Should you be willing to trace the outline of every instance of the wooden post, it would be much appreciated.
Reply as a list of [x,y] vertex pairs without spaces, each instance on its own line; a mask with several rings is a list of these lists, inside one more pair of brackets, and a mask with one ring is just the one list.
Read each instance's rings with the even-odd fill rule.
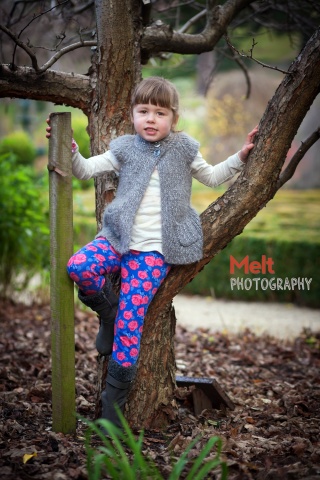
[[52,370],[52,410],[53,432],[74,433],[76,429],[75,404],[75,353],[74,330],[74,303],[73,284],[66,272],[66,265],[73,252],[73,216],[72,193],[72,177],[71,144],[72,139],[71,126],[71,113],[54,113],[50,115],[51,136],[49,142],[49,161],[48,165],[49,175],[50,221],[51,240],[50,244],[51,266],[50,296],[51,300]]

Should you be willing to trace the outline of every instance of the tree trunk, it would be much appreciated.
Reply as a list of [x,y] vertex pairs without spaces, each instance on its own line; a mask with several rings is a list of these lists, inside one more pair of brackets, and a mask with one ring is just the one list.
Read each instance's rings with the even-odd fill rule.
[[[140,0],[125,0],[121,2],[107,2],[103,0],[96,0],[97,39],[98,43],[96,52],[93,59],[91,76],[90,78],[93,94],[91,103],[92,107],[89,116],[89,133],[91,140],[91,146],[92,154],[99,154],[107,149],[110,141],[117,136],[127,133],[132,133],[132,127],[130,119],[130,102],[132,91],[135,85],[141,79],[141,67],[139,41],[141,30],[139,13],[140,9]],[[102,214],[109,197],[107,192],[115,188],[114,176],[106,175],[96,180],[96,212],[98,225],[100,229]]]
[[269,104],[260,124],[260,133],[250,159],[241,175],[222,197],[208,207],[202,215],[202,223],[204,234],[204,256],[202,260],[191,265],[177,266],[173,268],[151,304],[145,321],[136,386],[131,395],[127,416],[131,424],[141,427],[159,426],[175,416],[175,406],[172,396],[175,386],[173,341],[172,337],[175,325],[174,315],[170,309],[170,303],[173,297],[220,251],[233,239],[266,204],[276,194],[278,178],[288,150],[300,124],[320,90],[320,29],[308,42],[303,52],[292,65],[289,73],[283,80]]

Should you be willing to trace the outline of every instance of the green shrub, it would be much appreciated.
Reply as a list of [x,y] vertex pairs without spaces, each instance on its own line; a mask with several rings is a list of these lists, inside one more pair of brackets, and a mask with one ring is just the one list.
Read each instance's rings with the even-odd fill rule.
[[36,149],[31,139],[27,133],[23,131],[16,131],[3,138],[0,142],[0,154],[10,153],[15,155],[17,164],[26,165],[32,165],[36,157]]
[[[189,480],[204,480],[210,472],[221,470],[220,480],[227,480],[227,465],[221,459],[222,440],[218,437],[211,437],[194,459],[189,460],[188,455],[201,438],[196,438],[190,443],[181,456],[173,465],[169,476],[163,477],[160,471],[153,460],[143,454],[143,430],[137,440],[134,436],[123,416],[119,411],[123,432],[104,418],[93,422],[83,419],[89,427],[86,433],[86,440],[85,444],[87,457],[87,468],[89,480],[99,480],[107,477],[116,480],[165,480],[178,480],[182,478]],[[91,445],[91,437],[94,432],[99,436],[103,444],[94,449]],[[108,432],[108,437],[102,433],[101,427]],[[216,446],[215,456],[212,455],[212,450]]]
[[[237,237],[206,266],[184,289],[185,293],[204,295],[213,295],[219,298],[226,298],[235,300],[254,301],[266,301],[289,302],[316,308],[320,308],[320,301],[319,297],[320,283],[319,269],[320,265],[320,244],[304,241],[289,241],[242,236]],[[230,281],[231,277],[247,279],[262,278],[269,279],[279,277],[283,279],[302,278],[313,278],[309,290],[300,288],[276,290],[258,288],[242,289],[235,288],[231,289]],[[258,274],[244,273],[243,269],[237,269],[233,275],[230,274],[230,259],[231,255],[239,262],[248,255],[250,262],[254,260],[260,262],[262,256],[271,257],[274,263],[273,267],[274,273]]]
[[39,194],[39,188],[34,182],[32,168],[20,165],[12,154],[0,155],[0,259],[0,293],[4,296],[10,287],[15,287],[14,283],[20,273],[27,280],[40,270],[49,267],[50,262],[49,245],[48,210]]

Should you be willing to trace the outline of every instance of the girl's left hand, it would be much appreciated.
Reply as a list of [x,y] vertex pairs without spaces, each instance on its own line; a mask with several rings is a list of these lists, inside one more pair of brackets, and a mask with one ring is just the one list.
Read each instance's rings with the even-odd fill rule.
[[250,132],[249,132],[243,145],[241,149],[238,154],[241,161],[245,163],[246,163],[248,155],[254,146],[254,139],[256,135],[258,132],[258,125]]

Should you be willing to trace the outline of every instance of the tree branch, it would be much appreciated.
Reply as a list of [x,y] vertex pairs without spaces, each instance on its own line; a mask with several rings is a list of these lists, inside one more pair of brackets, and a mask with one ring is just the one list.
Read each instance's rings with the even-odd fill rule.
[[225,4],[216,6],[210,5],[207,10],[207,24],[203,31],[199,34],[187,34],[174,31],[168,26],[159,20],[145,28],[141,41],[141,46],[145,56],[149,57],[160,52],[168,52],[184,54],[198,54],[212,50],[223,35],[231,21],[235,18],[238,13],[252,3],[255,0],[228,0]]
[[251,49],[249,50],[250,54],[246,55],[244,52],[240,52],[231,44],[230,40],[227,35],[225,35],[225,39],[230,49],[236,53],[241,57],[250,59],[257,63],[265,68],[266,68],[278,71],[285,74],[287,74],[290,72],[280,69],[281,68],[271,66],[264,63],[258,60],[253,57],[253,52],[254,48],[257,44],[253,38]]
[[84,75],[73,74],[49,70],[41,75],[37,74],[31,67],[17,67],[14,71],[7,65],[0,65],[0,98],[8,97],[47,101],[57,104],[63,104],[81,109],[86,115],[90,107],[92,88],[90,84],[90,78]]
[[255,141],[255,146],[242,173],[239,177],[223,195],[203,212],[201,216],[204,235],[204,257],[200,261],[190,265],[173,266],[167,278],[149,307],[146,322],[161,311],[162,306],[167,305],[177,293],[201,271],[205,265],[237,235],[241,233],[244,228],[273,197],[278,189],[279,176],[286,154],[301,123],[315,98],[320,92],[320,28],[311,38],[302,52],[291,66],[288,74],[282,81],[268,105],[265,113],[259,125],[259,134]]
[[[12,32],[6,27],[5,26],[0,24],[0,30],[1,30],[9,36],[15,43],[17,45],[21,48],[27,53],[31,60],[32,66],[36,72],[39,68],[36,56],[35,55],[29,46],[28,46],[23,42]],[[14,64],[12,62],[11,66],[12,70],[14,68]]]
[[187,21],[178,31],[179,34],[184,33],[189,30],[190,27],[196,23],[196,22],[207,14],[207,9],[205,9],[200,12]]
[[[21,41],[19,38],[3,25],[0,25],[0,29],[4,32],[21,48],[28,54],[31,60],[33,68],[37,74],[41,74],[47,70],[60,58],[64,55],[79,48],[84,47],[90,47],[98,45],[96,40],[80,41],[67,46],[56,52],[56,54],[51,57],[49,61],[48,61],[39,68],[38,62],[36,56],[28,45]],[[14,69],[14,65],[13,63],[11,68]]]
[[44,72],[49,68],[60,58],[71,51],[75,50],[82,47],[90,47],[98,45],[96,40],[88,40],[86,41],[80,41],[65,47],[57,52],[55,55],[53,55],[49,61],[42,65],[42,67],[38,68],[37,72],[38,74]]
[[285,169],[281,174],[277,183],[277,189],[281,188],[287,181],[291,179],[298,165],[306,153],[313,145],[315,143],[319,140],[320,136],[320,126],[316,131],[311,134],[301,145],[291,159],[289,163]]

